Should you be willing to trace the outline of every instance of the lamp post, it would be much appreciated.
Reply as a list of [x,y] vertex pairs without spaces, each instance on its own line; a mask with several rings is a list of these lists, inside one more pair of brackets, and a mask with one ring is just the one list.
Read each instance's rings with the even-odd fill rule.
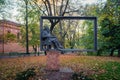
[[25,16],[26,24],[26,53],[29,54],[29,48],[28,44],[29,46],[28,41],[28,0],[25,0],[26,8],[26,18]]

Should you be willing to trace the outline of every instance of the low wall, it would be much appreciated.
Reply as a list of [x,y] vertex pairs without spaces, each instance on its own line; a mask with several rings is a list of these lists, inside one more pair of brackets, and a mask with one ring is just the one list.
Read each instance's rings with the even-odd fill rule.
[[[0,53],[2,53],[3,52],[3,48],[4,49],[4,53],[15,52],[26,52],[26,47],[24,47],[18,43],[7,43],[3,45],[4,44],[0,43]],[[29,52],[33,52],[33,48],[31,47],[29,47]]]

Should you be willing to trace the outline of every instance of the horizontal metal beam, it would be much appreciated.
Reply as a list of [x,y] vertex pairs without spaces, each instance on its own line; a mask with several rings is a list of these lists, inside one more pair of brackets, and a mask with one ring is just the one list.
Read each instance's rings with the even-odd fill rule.
[[82,49],[84,50],[80,49],[58,49],[59,51],[66,52],[95,52],[97,50],[89,49]]
[[98,18],[94,17],[86,17],[74,16],[41,16],[41,19],[74,19],[78,20],[76,19],[85,20],[94,20]]

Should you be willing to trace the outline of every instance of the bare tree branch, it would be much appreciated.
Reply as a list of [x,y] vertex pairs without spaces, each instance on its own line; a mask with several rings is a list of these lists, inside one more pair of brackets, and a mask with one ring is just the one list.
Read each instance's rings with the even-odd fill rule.
[[66,10],[69,2],[69,0],[67,0],[64,11],[63,10],[62,16],[64,16]]
[[46,8],[48,15],[49,17],[50,14],[46,1],[47,0],[43,1],[45,0],[42,0]]
[[62,0],[59,13],[59,16],[62,16],[62,12],[63,4],[63,0]]
[[53,4],[54,16],[56,16],[56,10],[55,12],[56,8],[55,5],[56,7],[55,2],[55,0],[53,0]]
[[45,10],[42,10],[41,6],[42,8],[42,5],[38,5],[36,1],[34,0],[33,1],[36,6],[37,6],[38,10],[43,12],[43,14],[47,16],[47,13],[46,15]]
[[[37,6],[40,11],[44,11],[42,12],[47,16],[58,16],[56,15],[60,16],[64,16],[64,15],[66,12],[69,2],[69,0],[40,0],[44,3],[42,4],[41,5],[41,6],[37,4],[39,4],[37,0],[33,0],[34,4]],[[60,20],[59,19],[53,20],[54,19],[49,19],[50,24],[51,22],[50,31],[52,32],[55,26]],[[43,10],[42,7],[46,9],[46,11]],[[43,5],[44,4],[44,7]],[[46,13],[47,13],[47,14],[46,15]]]
[[49,12],[50,13],[49,16],[52,16],[52,12],[51,5],[49,0],[46,0],[48,6]]

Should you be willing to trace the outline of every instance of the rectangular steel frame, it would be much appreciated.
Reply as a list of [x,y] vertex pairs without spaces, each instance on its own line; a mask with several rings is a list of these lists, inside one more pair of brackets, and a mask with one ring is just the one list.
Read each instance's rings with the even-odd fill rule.
[[85,52],[89,51],[93,52],[97,51],[97,17],[87,17],[73,16],[41,16],[40,19],[40,50],[42,51],[43,50],[42,45],[41,41],[42,43],[41,39],[42,41],[41,37],[41,33],[43,29],[43,20],[45,19],[49,20],[50,19],[58,19],[63,20],[67,19],[67,20],[71,19],[72,21],[72,19],[77,20],[93,20],[94,22],[94,48],[92,49],[86,49],[82,50],[78,49],[65,49],[62,51],[87,51]]

